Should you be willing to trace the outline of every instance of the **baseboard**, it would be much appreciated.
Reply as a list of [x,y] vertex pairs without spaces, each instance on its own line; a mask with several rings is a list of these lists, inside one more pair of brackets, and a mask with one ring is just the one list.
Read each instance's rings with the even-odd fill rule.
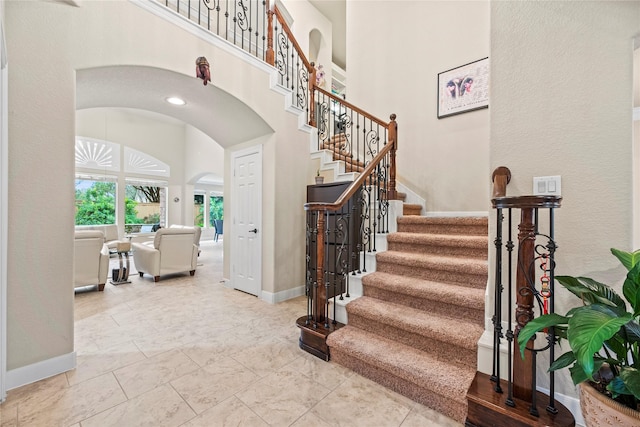
[[9,390],[25,385],[69,371],[76,367],[76,353],[72,352],[67,354],[59,356],[19,368],[6,371],[6,389]]
[[300,286],[294,288],[274,293],[263,291],[261,292],[260,299],[272,304],[278,303],[290,299],[301,296],[305,294],[305,286]]
[[440,212],[427,212],[425,216],[430,217],[488,217],[488,211],[462,211],[458,212],[454,211],[442,211]]

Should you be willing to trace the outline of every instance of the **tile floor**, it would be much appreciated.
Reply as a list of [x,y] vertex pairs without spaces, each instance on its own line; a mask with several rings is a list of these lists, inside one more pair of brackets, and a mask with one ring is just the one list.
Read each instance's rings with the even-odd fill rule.
[[[299,349],[295,320],[305,312],[305,299],[300,298],[273,305],[241,292],[224,287],[222,283],[222,240],[204,242],[195,277],[184,274],[163,277],[155,284],[150,276],[139,278],[132,265],[131,284],[115,286],[108,283],[103,293],[92,290],[75,294],[75,348],[77,355],[77,369],[8,392],[8,398],[0,407],[0,426],[92,427],[167,426],[373,426],[377,427],[456,426],[460,424],[381,386],[338,365],[325,362]],[[113,268],[118,260],[111,258]]]

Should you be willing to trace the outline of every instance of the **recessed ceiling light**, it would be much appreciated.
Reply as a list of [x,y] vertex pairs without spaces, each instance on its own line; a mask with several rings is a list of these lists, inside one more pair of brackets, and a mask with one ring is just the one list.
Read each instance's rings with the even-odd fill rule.
[[169,103],[174,105],[178,105],[181,106],[186,104],[186,102],[180,98],[176,97],[167,97],[165,100]]

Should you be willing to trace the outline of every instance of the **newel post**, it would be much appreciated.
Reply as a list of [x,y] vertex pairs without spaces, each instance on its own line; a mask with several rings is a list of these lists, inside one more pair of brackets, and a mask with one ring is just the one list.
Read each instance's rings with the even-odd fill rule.
[[267,10],[268,27],[267,36],[267,47],[265,59],[269,65],[274,66],[275,64],[275,56],[273,46],[273,19],[275,3],[275,0],[266,0]]
[[309,75],[308,87],[309,93],[309,126],[316,127],[315,101],[315,94],[316,70],[315,65],[312,61],[310,64]]
[[390,122],[388,126],[388,130],[389,140],[393,145],[390,151],[390,160],[389,183],[388,200],[397,200],[398,196],[396,188],[396,163],[397,139],[397,129],[396,114],[392,113],[390,116]]
[[492,175],[493,189],[492,198],[502,197],[506,197],[506,189],[507,185],[510,181],[511,177],[511,173],[509,169],[504,166],[500,166],[494,170]]
[[[532,397],[531,383],[532,385],[534,359],[531,351],[525,351],[524,360],[520,355],[517,338],[520,331],[526,324],[534,318],[533,308],[534,302],[534,296],[529,284],[535,282],[535,270],[532,262],[535,258],[535,240],[534,207],[521,207],[521,220],[518,227],[519,231],[518,238],[519,243],[518,256],[518,266],[516,274],[516,302],[515,317],[516,323],[515,332],[513,366],[513,387],[514,397],[527,401],[531,401]],[[533,348],[533,339],[527,343],[527,348]]]

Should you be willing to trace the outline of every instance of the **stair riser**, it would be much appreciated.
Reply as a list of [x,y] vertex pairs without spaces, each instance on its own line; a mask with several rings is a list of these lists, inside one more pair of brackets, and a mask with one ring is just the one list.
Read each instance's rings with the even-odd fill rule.
[[437,390],[432,390],[399,377],[364,361],[348,355],[336,349],[331,348],[331,359],[332,361],[348,368],[355,372],[415,401],[433,409],[461,423],[465,420],[467,412],[467,401],[454,400],[450,397],[439,394]]
[[376,252],[362,252],[360,260],[360,273],[368,273],[376,271]]
[[399,222],[398,227],[398,232],[408,232],[426,234],[438,234],[476,236],[487,236],[487,227],[484,225],[463,225],[423,224],[410,224]]
[[439,360],[454,364],[462,364],[470,368],[475,369],[477,365],[477,350],[471,350],[457,346],[450,342],[438,341],[442,337],[437,334],[430,336],[419,335],[413,332],[404,330],[389,324],[394,319],[387,319],[383,317],[378,317],[374,319],[361,316],[360,313],[354,313],[347,307],[350,326],[358,327],[363,330],[403,344],[412,347],[430,354]]
[[449,303],[445,304],[438,300],[430,300],[413,296],[390,291],[381,288],[364,285],[363,295],[403,305],[429,313],[449,317],[455,316],[456,318],[476,323],[481,326],[484,326],[484,318],[483,301],[479,301],[478,308],[459,307],[458,309],[453,305]]
[[487,260],[487,247],[444,246],[440,245],[427,245],[418,243],[402,242],[388,242],[388,250],[403,252],[426,254],[430,254],[444,256],[462,257]]
[[404,207],[403,210],[403,215],[407,216],[412,215],[420,215],[421,213],[421,208]]
[[473,288],[486,288],[487,280],[487,273],[477,274],[469,274],[462,271],[456,271],[438,270],[426,268],[422,268],[412,265],[405,265],[390,263],[376,259],[376,271],[385,272],[402,276],[406,276],[431,281],[460,285]]

